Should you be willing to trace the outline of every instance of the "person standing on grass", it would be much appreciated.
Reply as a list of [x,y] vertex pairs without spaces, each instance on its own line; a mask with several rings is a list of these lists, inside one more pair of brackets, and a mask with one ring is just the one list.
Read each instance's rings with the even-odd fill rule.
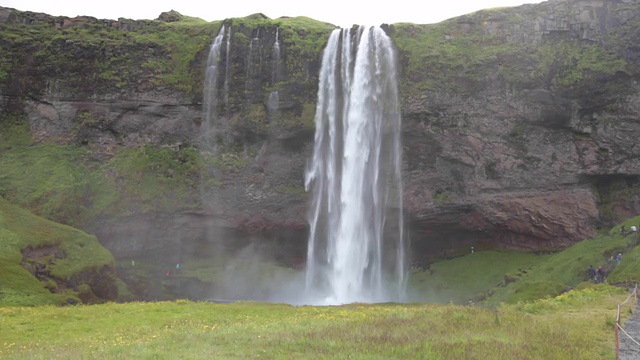
[[587,273],[590,280],[595,281],[597,280],[595,278],[596,274],[596,270],[592,267],[594,266],[590,265],[589,266],[587,270]]
[[603,266],[599,266],[597,270],[597,276],[599,280],[598,283],[603,282],[605,282],[605,273],[602,267]]

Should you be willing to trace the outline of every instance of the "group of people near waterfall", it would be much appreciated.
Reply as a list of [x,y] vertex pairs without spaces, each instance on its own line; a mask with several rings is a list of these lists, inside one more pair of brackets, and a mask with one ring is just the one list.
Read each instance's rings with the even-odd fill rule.
[[[637,233],[638,228],[634,225],[633,224],[630,228],[630,232],[638,234]],[[620,228],[620,233],[624,235],[627,233],[625,226],[626,225],[622,225]]]
[[606,282],[606,275],[613,270],[614,267],[621,264],[622,253],[618,253],[615,257],[615,259],[613,255],[609,257],[608,261],[608,268],[606,271],[601,265],[596,269],[590,264],[587,271],[588,278],[597,284],[600,283]]
[[606,281],[606,274],[604,270],[600,265],[597,269],[597,270],[591,265],[590,264],[588,270],[587,268],[587,273],[590,279],[594,281],[596,284],[599,283]]

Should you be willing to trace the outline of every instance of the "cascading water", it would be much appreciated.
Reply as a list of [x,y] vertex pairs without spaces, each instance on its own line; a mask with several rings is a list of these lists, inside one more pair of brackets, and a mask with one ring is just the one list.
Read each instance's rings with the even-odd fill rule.
[[[218,35],[213,39],[208,56],[205,74],[205,79],[203,95],[203,119],[201,127],[201,146],[203,158],[211,158],[215,157],[217,150],[216,133],[220,131],[218,121],[219,114],[218,109],[219,95],[219,79],[222,67],[228,68],[227,63],[222,61],[223,49],[223,40],[226,34],[226,29],[224,24],[219,31]],[[218,202],[216,189],[212,189],[210,180],[215,177],[215,168],[208,162],[204,160],[201,170],[200,193],[203,208],[212,210]],[[212,226],[206,226],[206,235],[207,239],[215,239],[217,235],[216,229]]]
[[230,65],[231,47],[231,28],[230,28],[227,35],[226,42],[226,48],[225,71],[224,90],[224,94],[225,112],[228,117],[230,112],[229,105],[229,90],[230,72],[230,68],[229,63]]
[[[276,28],[275,39],[272,52],[272,72],[271,87],[278,83],[281,79],[281,70],[280,51],[279,34],[279,30],[280,29]],[[279,104],[279,94],[277,90],[274,90],[270,92],[267,103],[267,107],[269,119],[273,118],[278,110]]]
[[258,29],[254,37],[250,40],[248,52],[246,60],[246,73],[245,92],[248,99],[257,99],[261,97],[262,81],[263,51],[263,46],[260,33],[260,29]]
[[381,28],[337,29],[331,35],[323,55],[315,119],[316,127],[314,153],[305,178],[305,188],[313,193],[309,216],[310,231],[307,257],[306,290],[311,303],[335,304],[366,302],[402,301],[406,282],[405,238],[403,234],[400,125],[401,121],[397,82],[395,53],[391,42]]
[[220,58],[223,39],[225,35],[225,26],[223,25],[218,34],[214,39],[211,45],[207,61],[207,65],[205,73],[204,94],[203,98],[204,112],[204,117],[202,125],[203,143],[207,147],[206,151],[213,151],[214,144],[212,139],[216,121],[218,114],[217,108],[218,102],[218,77],[220,65]]
[[280,51],[279,34],[279,30],[280,29],[276,28],[274,45],[272,51],[272,85],[277,83],[277,82],[281,81],[281,62],[280,58],[281,56]]

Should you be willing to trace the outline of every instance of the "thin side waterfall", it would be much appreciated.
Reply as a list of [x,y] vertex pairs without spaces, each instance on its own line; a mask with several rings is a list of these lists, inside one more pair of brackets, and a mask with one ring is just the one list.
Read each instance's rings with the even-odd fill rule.
[[257,29],[256,36],[251,39],[249,45],[247,75],[248,78],[258,76],[260,75],[262,67],[262,45],[260,37],[260,29]]
[[[278,83],[281,79],[280,62],[280,55],[279,30],[280,29],[276,28],[275,39],[272,52],[272,70],[271,87]],[[270,119],[274,117],[274,114],[278,111],[279,105],[279,94],[277,90],[272,90],[269,95],[267,105],[268,115]]]
[[245,92],[247,103],[255,103],[262,98],[262,80],[263,52],[263,42],[260,36],[261,29],[257,29],[254,36],[251,39],[249,43],[248,52],[246,59],[246,69]]
[[309,214],[310,231],[307,256],[306,291],[311,303],[338,304],[357,302],[375,302],[402,301],[405,293],[407,269],[405,255],[406,243],[403,231],[400,127],[401,123],[394,46],[381,28],[337,29],[331,35],[323,55],[315,119],[316,127],[314,153],[305,177],[305,188],[313,194]]
[[281,55],[280,52],[279,34],[279,30],[280,29],[276,28],[275,39],[272,52],[272,85],[276,84],[277,82],[281,81],[280,60]]
[[[227,65],[222,62],[223,40],[227,31],[224,24],[219,31],[218,35],[213,39],[208,56],[205,73],[205,81],[203,85],[203,119],[201,127],[201,151],[203,158],[213,158],[216,154],[216,134],[219,130],[218,118],[219,118],[218,108],[219,98],[221,67]],[[218,195],[216,189],[211,186],[211,180],[216,176],[215,169],[209,161],[203,161],[201,169],[200,190],[200,195],[203,208],[213,212],[218,201]],[[214,239],[218,237],[217,230],[209,224],[206,228],[206,239]],[[217,254],[222,251],[216,251]]]
[[229,116],[230,111],[229,106],[229,90],[230,72],[230,68],[229,63],[230,65],[231,47],[231,28],[230,28],[226,37],[226,50],[225,69],[224,92],[225,116]]
[[214,144],[213,141],[213,133],[218,115],[217,104],[218,106],[218,82],[221,50],[223,39],[225,35],[225,26],[223,25],[220,30],[218,35],[214,38],[209,52],[205,74],[204,93],[203,99],[204,115],[202,126],[203,141],[207,151],[213,151]]

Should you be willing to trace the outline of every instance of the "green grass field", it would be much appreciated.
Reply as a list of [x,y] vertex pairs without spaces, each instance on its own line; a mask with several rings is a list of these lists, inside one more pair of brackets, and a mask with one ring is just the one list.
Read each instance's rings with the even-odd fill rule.
[[218,304],[180,300],[173,302],[107,304],[69,307],[0,307],[0,358],[7,359],[214,359],[320,359],[324,358],[363,359],[614,359],[614,338],[613,327],[617,304],[626,298],[627,290],[605,285],[593,285],[555,298],[488,309],[480,307],[437,304],[388,304],[370,305],[358,304],[322,307],[244,302],[229,304]]

